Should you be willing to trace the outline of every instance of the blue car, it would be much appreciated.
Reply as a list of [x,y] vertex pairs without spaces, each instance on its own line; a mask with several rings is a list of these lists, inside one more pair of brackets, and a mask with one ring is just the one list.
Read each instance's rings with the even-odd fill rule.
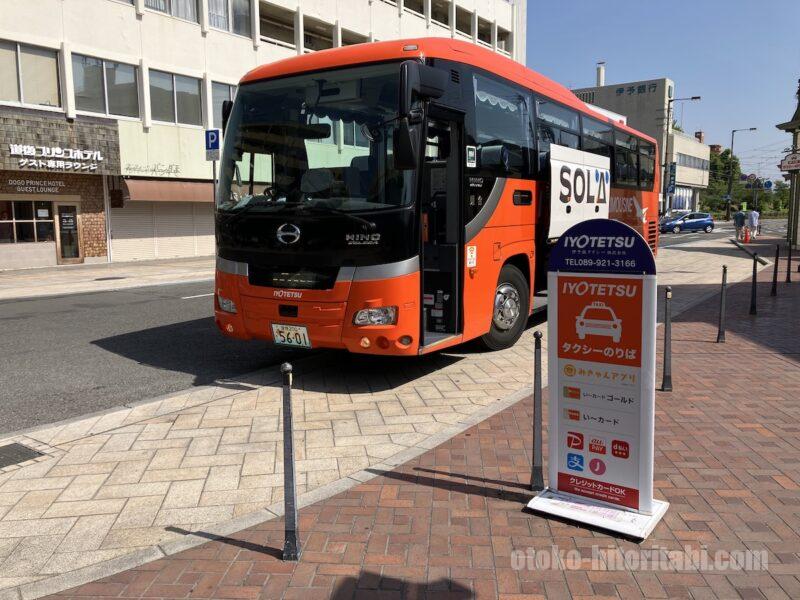
[[714,221],[712,215],[708,213],[694,212],[665,217],[660,223],[660,231],[664,233],[668,232],[679,233],[682,231],[703,231],[710,234],[714,228]]

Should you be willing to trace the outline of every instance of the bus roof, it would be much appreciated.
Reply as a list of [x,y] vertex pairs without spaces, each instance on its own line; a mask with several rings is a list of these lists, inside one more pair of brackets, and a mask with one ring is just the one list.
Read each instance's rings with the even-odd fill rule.
[[246,83],[306,72],[337,68],[374,62],[420,58],[439,58],[463,63],[481,68],[524,86],[580,111],[603,122],[611,123],[619,129],[638,136],[655,144],[654,139],[624,124],[591,109],[566,87],[516,62],[489,49],[464,41],[447,38],[429,37],[358,44],[314,52],[284,59],[257,67],[245,74],[240,83]]

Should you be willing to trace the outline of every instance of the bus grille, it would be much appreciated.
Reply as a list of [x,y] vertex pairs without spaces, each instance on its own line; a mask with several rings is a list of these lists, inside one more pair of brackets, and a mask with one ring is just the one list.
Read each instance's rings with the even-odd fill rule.
[[338,267],[326,268],[284,267],[261,267],[250,265],[249,270],[249,281],[250,285],[278,288],[305,289],[316,289],[321,290],[332,289],[336,280],[339,271]]
[[655,221],[648,221],[647,242],[651,248],[655,253],[657,242],[657,235],[658,223]]

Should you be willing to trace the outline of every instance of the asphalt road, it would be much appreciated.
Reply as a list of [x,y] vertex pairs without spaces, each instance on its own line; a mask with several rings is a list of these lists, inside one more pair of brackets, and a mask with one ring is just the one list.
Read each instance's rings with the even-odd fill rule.
[[[36,299],[0,302],[0,329],[3,343],[0,347],[0,434],[82,415],[154,397],[261,369],[297,355],[262,342],[242,342],[224,337],[216,330],[212,316],[212,281]],[[659,246],[677,245],[712,237],[731,237],[734,230],[730,224],[722,223],[712,234],[698,233],[662,234]],[[764,221],[764,232],[786,234],[786,221]]]
[[260,342],[242,342],[222,336],[216,329],[212,315],[212,281],[17,301],[0,302],[0,326],[3,342],[0,348],[0,432],[5,433],[65,419],[161,395],[256,370],[279,362],[293,354]]
[[[708,234],[704,232],[681,232],[677,234],[669,233],[662,233],[659,237],[659,247],[667,247],[707,239],[731,238],[735,236],[735,229],[732,222],[718,221],[712,233]],[[762,235],[766,234],[786,236],[787,219],[766,219],[762,221]]]

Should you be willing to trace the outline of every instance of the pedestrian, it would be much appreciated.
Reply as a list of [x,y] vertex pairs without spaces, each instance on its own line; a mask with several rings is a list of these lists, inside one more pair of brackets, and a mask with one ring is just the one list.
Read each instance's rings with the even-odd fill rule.
[[755,240],[758,230],[760,213],[755,209],[749,212],[748,219],[748,225],[751,231],[751,237]]
[[735,214],[733,215],[733,219],[736,231],[736,240],[739,241],[742,239],[743,229],[745,225],[746,220],[746,216],[744,212],[739,208]]

